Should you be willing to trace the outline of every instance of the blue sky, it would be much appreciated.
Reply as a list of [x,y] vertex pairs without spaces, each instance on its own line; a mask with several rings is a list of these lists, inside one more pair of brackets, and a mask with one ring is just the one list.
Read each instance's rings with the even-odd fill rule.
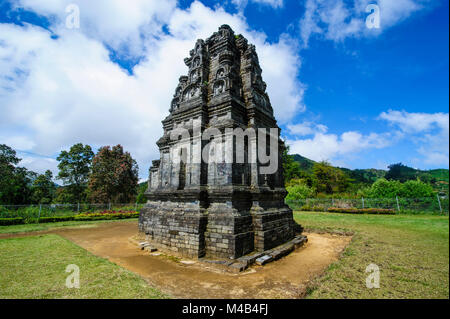
[[[206,38],[224,22],[255,43],[276,116],[292,151],[316,160],[327,160],[335,165],[352,168],[386,168],[388,164],[400,162],[420,169],[448,168],[449,54],[448,1],[415,0],[379,1],[357,0],[306,0],[152,1],[138,0],[132,8],[126,1],[88,1],[0,0],[0,142],[13,146],[23,159],[21,165],[40,172],[50,168],[56,172],[56,155],[78,141],[97,147],[121,143],[138,161],[141,177],[145,178],[152,159],[158,158],[155,142],[162,133],[160,121],[167,115],[169,104],[179,76],[187,71],[182,61],[198,38]],[[376,4],[380,9],[380,29],[368,29],[365,24],[367,4]],[[69,29],[66,24],[68,4],[79,6],[80,28]]]

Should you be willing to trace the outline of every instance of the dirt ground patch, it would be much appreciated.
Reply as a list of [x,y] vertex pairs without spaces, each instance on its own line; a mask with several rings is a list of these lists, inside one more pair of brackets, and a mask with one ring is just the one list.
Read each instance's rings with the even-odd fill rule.
[[[323,272],[327,266],[338,259],[340,254],[351,241],[351,236],[342,236],[326,234],[307,233],[308,243],[303,247],[296,250],[284,258],[261,267],[255,266],[242,273],[232,274],[208,270],[198,264],[184,264],[170,259],[162,255],[158,256],[152,256],[146,251],[141,251],[129,239],[137,234],[137,223],[133,222],[100,223],[98,227],[58,229],[42,232],[38,234],[49,233],[57,234],[72,241],[96,255],[107,259],[142,276],[152,285],[175,298],[301,298],[304,294],[309,281]],[[11,234],[0,238],[13,237],[22,237],[26,234]]]

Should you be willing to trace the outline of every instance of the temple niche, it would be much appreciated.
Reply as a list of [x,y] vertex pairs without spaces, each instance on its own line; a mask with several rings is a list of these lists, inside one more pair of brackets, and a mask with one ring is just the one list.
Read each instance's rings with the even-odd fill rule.
[[[249,44],[243,36],[236,36],[230,26],[224,25],[208,39],[197,41],[194,48],[184,62],[189,69],[186,76],[180,76],[170,107],[170,114],[162,121],[164,134],[157,142],[160,152],[160,159],[153,161],[149,173],[148,189],[145,195],[148,200],[139,217],[139,230],[147,235],[148,241],[159,248],[169,250],[181,255],[193,257],[237,258],[253,252],[263,252],[292,240],[302,228],[294,222],[292,211],[284,202],[286,194],[283,177],[281,157],[283,144],[277,132],[277,169],[272,174],[262,174],[260,161],[255,146],[262,137],[250,134],[241,141],[231,137],[232,144],[225,142],[230,129],[245,129],[278,128],[269,99],[254,45]],[[215,133],[205,139],[204,133],[212,129]],[[241,163],[236,161],[237,155],[244,159]],[[230,155],[233,161],[223,160]],[[237,143],[242,143],[242,149],[237,148]]]

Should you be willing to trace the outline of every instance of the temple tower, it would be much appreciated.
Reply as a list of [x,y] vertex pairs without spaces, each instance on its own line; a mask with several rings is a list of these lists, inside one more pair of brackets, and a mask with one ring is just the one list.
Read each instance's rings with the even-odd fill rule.
[[[266,87],[254,45],[249,44],[243,36],[235,34],[229,26],[224,25],[205,41],[199,39],[184,61],[189,70],[187,76],[181,76],[171,103],[169,116],[162,121],[164,134],[157,142],[160,152],[160,160],[153,161],[149,174],[149,185],[146,195],[148,202],[142,210],[139,219],[139,230],[146,233],[155,245],[190,257],[202,257],[237,258],[253,251],[263,251],[280,245],[292,239],[298,226],[293,220],[292,211],[284,202],[285,192],[281,157],[283,146]],[[267,162],[266,155],[271,153],[277,161]],[[266,152],[260,152],[261,146]]]

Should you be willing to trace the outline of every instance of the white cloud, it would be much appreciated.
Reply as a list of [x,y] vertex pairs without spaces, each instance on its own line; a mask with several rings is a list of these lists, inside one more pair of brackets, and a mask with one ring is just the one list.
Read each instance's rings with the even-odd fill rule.
[[31,150],[34,146],[35,148],[35,144],[29,137],[21,135],[8,136],[4,135],[5,136],[0,136],[0,142],[1,144],[5,144],[12,148],[16,150]]
[[251,1],[256,3],[268,5],[273,7],[274,8],[279,8],[283,7],[283,0],[251,0]]
[[265,5],[273,7],[274,9],[281,8],[284,6],[283,0],[231,0],[233,4],[235,4],[238,8],[240,10],[244,9],[247,5],[249,1],[250,2],[256,3],[261,5]]
[[[171,99],[180,75],[187,73],[183,60],[193,47],[196,39],[209,37],[223,23],[229,24],[237,33],[241,33],[256,46],[268,92],[278,120],[282,123],[304,110],[303,99],[303,86],[297,79],[297,73],[300,67],[300,60],[293,40],[283,34],[277,43],[267,43],[265,34],[251,30],[241,14],[231,15],[219,7],[213,10],[196,1],[187,10],[171,7],[162,9],[142,1],[138,5],[140,12],[120,6],[121,1],[114,2],[105,12],[99,4],[80,2],[81,30],[66,29],[63,24],[64,10],[67,1],[22,1],[23,5],[45,16],[58,15],[51,29],[60,37],[52,40],[50,31],[31,25],[20,26],[0,23],[0,138],[31,152],[45,155],[51,158],[75,143],[81,142],[95,147],[120,144],[136,158],[140,167],[140,176],[146,176],[151,160],[160,157],[155,142],[162,134],[161,120],[167,115]],[[134,55],[144,54],[144,58],[135,66],[132,76],[111,61],[105,45],[120,47],[123,43],[132,43]],[[141,41],[139,35],[149,30],[150,26],[159,26],[149,32],[149,42]],[[24,162],[32,168],[46,163],[39,159],[38,163]],[[168,34],[161,32],[162,23],[167,23]]]
[[23,154],[19,152],[18,157],[22,159],[17,165],[21,167],[26,167],[26,168],[39,174],[43,174],[47,170],[52,171],[54,179],[57,183],[61,183],[55,178],[58,173],[57,167],[58,163],[55,159],[46,157],[35,156],[31,156],[26,154]]
[[[425,4],[429,4],[429,0],[379,0],[375,2],[368,0],[355,0],[351,1],[337,0],[307,0],[305,4],[305,12],[300,22],[300,33],[304,46],[308,46],[309,39],[314,35],[318,35],[325,39],[340,42],[349,37],[356,37],[378,35],[385,30],[404,20],[410,16],[415,12],[425,8]],[[365,24],[365,20],[369,14],[365,12],[367,5],[375,3],[380,7],[380,29],[368,29]]]
[[89,37],[97,40],[108,45],[118,52],[132,56],[142,56],[152,43],[155,36],[161,35],[161,26],[167,22],[176,6],[176,0],[168,0],[162,1],[156,0],[134,0],[131,6],[129,2],[120,0],[98,0],[92,1],[84,0],[75,2],[71,0],[19,0],[16,5],[35,12],[43,16],[52,17],[52,24],[51,29],[58,31],[65,26],[66,19],[69,14],[65,11],[69,4],[75,4],[79,7],[80,19],[80,28],[78,31]]
[[293,125],[291,124],[287,125],[288,131],[289,129],[290,134],[298,136],[305,136],[314,134],[319,133],[326,133],[328,129],[326,125],[320,124],[316,124],[311,122],[305,121],[307,122],[300,123]]
[[422,155],[425,163],[432,165],[448,165],[449,159],[449,113],[409,113],[405,111],[400,111],[390,110],[380,114],[379,119],[385,120],[395,127],[399,128],[405,135],[408,139],[417,144],[417,152]]
[[[325,160],[337,164],[338,157],[346,156],[351,157],[361,151],[373,148],[378,149],[384,148],[390,145],[392,141],[390,134],[381,134],[371,133],[367,135],[364,135],[358,132],[352,131],[345,132],[340,135],[334,134],[329,134],[319,131],[315,131],[313,137],[306,139],[288,139],[286,144],[290,145],[290,151],[294,154],[296,153],[316,161],[320,161]],[[343,160],[339,158],[339,163],[344,166],[341,161]]]
[[400,127],[404,132],[409,133],[418,133],[431,130],[437,127],[444,131],[448,133],[449,129],[449,113],[409,113],[405,111],[388,110],[387,112],[382,112],[379,117],[379,118],[387,121]]

